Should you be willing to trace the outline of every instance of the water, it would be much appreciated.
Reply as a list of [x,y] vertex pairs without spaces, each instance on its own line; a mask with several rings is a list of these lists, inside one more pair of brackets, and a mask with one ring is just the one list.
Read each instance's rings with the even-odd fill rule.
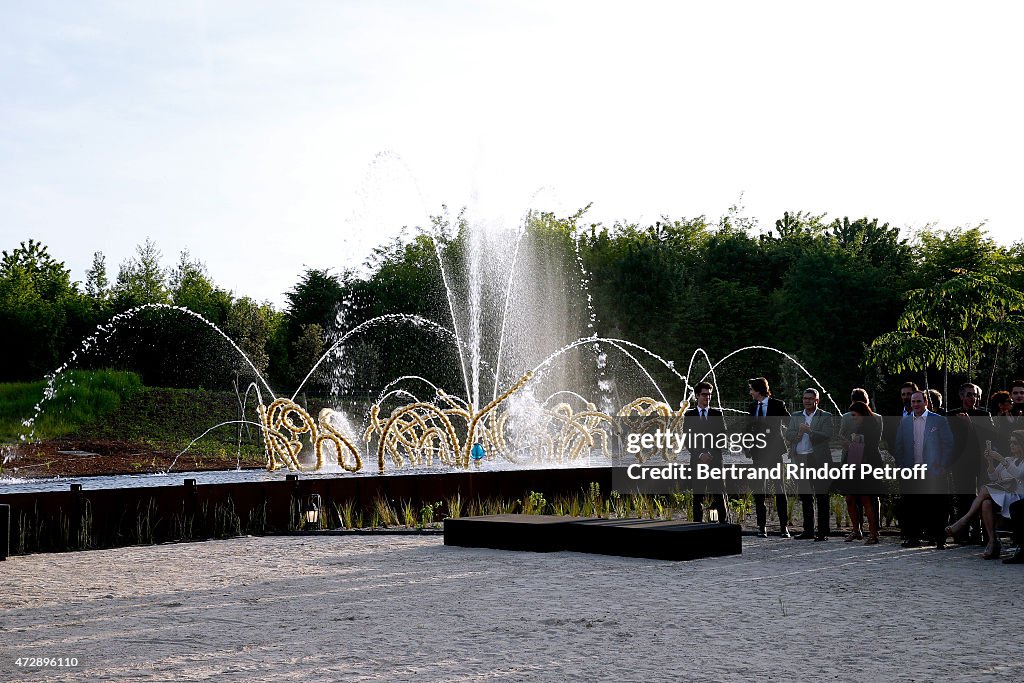
[[755,350],[760,350],[772,352],[782,356],[795,365],[816,384],[832,404],[835,410],[836,415],[843,414],[842,410],[833,398],[830,392],[798,361],[789,354],[779,349],[770,346],[752,345],[737,349],[731,352],[712,365],[709,371],[702,380],[713,373],[716,367],[717,367],[730,358],[740,353]]
[[[28,479],[5,475],[0,478],[0,496],[11,494],[68,491],[71,484],[81,484],[84,491],[96,490],[174,486],[184,486],[184,479],[194,479],[199,484],[258,483],[282,481],[289,472],[280,470],[271,472],[261,468],[236,470],[110,475],[75,477],[34,478]],[[356,473],[346,472],[337,467],[314,472],[304,472],[299,475],[302,480],[328,479],[341,476],[354,477],[395,476],[417,474],[450,474],[464,471],[437,465],[415,468],[389,469],[382,473],[368,467]],[[591,461],[579,461],[561,466],[554,464],[534,465],[495,461],[484,461],[479,467],[471,465],[471,471],[493,471],[566,469],[590,466],[597,467],[610,465],[610,461],[595,459]]]
[[[22,423],[29,431],[20,435],[21,442],[34,440],[34,426],[49,400],[54,397],[58,380],[64,372],[74,366],[79,354],[87,352],[103,344],[123,324],[128,322],[142,311],[151,310],[165,311],[188,316],[206,325],[228,342],[231,347],[245,362],[273,399],[275,396],[269,384],[250,359],[234,341],[216,325],[197,313],[183,307],[161,304],[144,304],[128,310],[115,316],[105,323],[98,326],[93,334],[83,340],[77,350],[73,351],[69,359],[52,373],[45,378],[47,383],[41,401],[34,406],[34,414]],[[256,387],[257,394],[260,388]]]
[[[367,330],[385,326],[410,335],[434,334],[445,343],[437,351],[448,354],[461,371],[462,393],[448,392],[421,375],[407,375],[388,381],[359,417],[334,408],[319,416],[354,444],[364,444],[363,471],[378,474],[372,451],[383,459],[384,445],[374,446],[362,439],[369,426],[381,445],[387,437],[395,447],[421,453],[461,452],[477,437],[485,439],[492,468],[519,466],[552,425],[552,408],[569,400],[581,411],[591,403],[610,416],[641,395],[670,405],[669,395],[684,397],[680,407],[692,398],[696,364],[701,360],[709,367],[706,373],[718,387],[717,367],[738,353],[759,350],[777,353],[809,377],[840,412],[830,393],[792,355],[768,346],[746,346],[713,362],[705,349],[695,349],[684,375],[672,361],[628,340],[596,335],[599,324],[577,241],[562,228],[545,226],[545,215],[528,213],[515,225],[469,218],[465,232],[454,242],[438,234],[433,240],[451,318],[444,323],[409,314],[393,313],[375,317],[340,333],[290,395],[293,403],[316,371],[341,360],[349,341]],[[110,320],[82,343],[80,352],[101,344],[121,325],[143,310],[157,308],[196,317],[226,339],[256,376],[238,396],[239,418],[210,426],[178,455],[186,453],[204,434],[237,424],[239,466],[243,432],[267,428],[247,417],[251,397],[262,407],[277,396],[244,352],[220,328],[187,309],[156,304],[137,307]],[[281,473],[234,472],[86,478],[93,487],[108,479],[134,486],[172,485],[184,478],[258,481],[280,479]],[[57,377],[77,359],[78,351],[48,378],[47,392],[26,425],[30,429],[54,391]],[[647,366],[653,361],[677,381],[663,388]],[[320,471],[327,476],[344,472],[334,461]],[[420,465],[417,472],[448,471]],[[52,480],[58,489],[73,480]],[[494,409],[485,417],[481,411],[485,405]],[[308,457],[311,448],[307,443],[301,452]],[[403,420],[391,419],[405,410]],[[384,433],[389,425],[398,433]]]

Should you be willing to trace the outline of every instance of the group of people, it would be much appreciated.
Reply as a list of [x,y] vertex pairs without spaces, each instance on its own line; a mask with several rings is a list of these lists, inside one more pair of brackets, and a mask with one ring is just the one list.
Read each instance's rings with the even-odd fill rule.
[[[802,392],[802,409],[791,413],[783,401],[774,397],[764,376],[747,381],[751,400],[747,410],[745,430],[765,435],[764,446],[746,449],[754,467],[769,467],[782,462],[787,451],[791,461],[813,468],[835,465],[831,449],[837,435],[844,465],[884,467],[883,441],[896,467],[906,468],[927,465],[925,478],[899,480],[899,515],[904,547],[919,547],[928,541],[941,550],[950,538],[956,543],[985,543],[985,559],[1000,559],[1001,549],[997,532],[1001,517],[1014,531],[1019,550],[1002,562],[1016,564],[1024,561],[1024,379],[1012,382],[1009,390],[992,393],[988,409],[982,408],[982,390],[968,382],[959,387],[960,405],[943,410],[940,394],[908,382],[899,387],[902,410],[891,416],[877,413],[866,390],[858,388],[851,392],[849,408],[838,419],[820,407],[820,392],[812,387]],[[799,483],[804,529],[796,538],[826,541],[830,536],[830,493],[844,493],[852,528],[845,541],[861,540],[868,545],[879,543],[880,493],[870,482],[845,480],[815,479]],[[758,535],[767,537],[768,496],[774,495],[782,538],[791,538],[788,502],[781,479],[771,479],[753,493]],[[709,382],[699,382],[695,388],[696,406],[686,412],[688,431],[699,432],[710,418],[723,418],[722,411],[711,406],[714,388]],[[727,497],[723,488],[706,484],[694,490],[693,519],[702,519],[707,504],[719,520],[727,520]],[[699,463],[721,466],[723,451],[690,449],[691,469]]]

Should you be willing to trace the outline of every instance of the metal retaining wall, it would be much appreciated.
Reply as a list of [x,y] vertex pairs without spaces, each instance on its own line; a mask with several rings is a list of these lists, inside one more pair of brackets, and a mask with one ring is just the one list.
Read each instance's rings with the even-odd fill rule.
[[[70,491],[0,494],[0,504],[10,506],[10,550],[12,554],[97,548],[254,534],[288,533],[302,528],[301,512],[315,493],[321,497],[327,527],[337,527],[336,507],[351,501],[368,521],[377,498],[387,499],[397,511],[409,500],[418,512],[424,504],[437,504],[459,494],[464,510],[469,501],[501,498],[507,500],[521,499],[531,491],[541,492],[550,502],[555,496],[580,494],[595,481],[605,495],[611,490],[611,467],[569,469],[347,477],[306,479],[293,475],[272,482],[201,484],[186,480],[185,486],[89,490],[87,485],[71,485]],[[0,528],[0,545],[5,545],[4,529]]]

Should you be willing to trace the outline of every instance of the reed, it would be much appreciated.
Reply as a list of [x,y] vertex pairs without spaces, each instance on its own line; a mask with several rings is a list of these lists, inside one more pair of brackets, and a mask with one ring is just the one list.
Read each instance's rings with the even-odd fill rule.
[[341,527],[345,529],[353,529],[355,518],[355,501],[351,499],[347,499],[340,505],[334,504],[335,513]]
[[411,529],[418,527],[418,518],[411,500],[406,500],[402,506],[402,518],[405,526]]
[[460,494],[456,493],[455,495],[447,498],[446,501],[447,517],[455,519],[461,517],[462,505],[462,500]]
[[388,500],[382,496],[377,496],[374,501],[373,506],[373,513],[376,518],[377,523],[372,526],[394,527],[399,525],[398,515]]

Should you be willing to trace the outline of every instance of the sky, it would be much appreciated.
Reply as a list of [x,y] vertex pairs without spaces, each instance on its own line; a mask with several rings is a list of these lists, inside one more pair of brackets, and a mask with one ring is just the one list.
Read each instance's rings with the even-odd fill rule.
[[586,221],[652,223],[662,217],[722,216],[734,204],[766,230],[787,210],[877,219],[907,229],[985,225],[993,237],[1007,244],[1019,238],[1024,149],[1020,3],[864,2],[442,2],[37,1],[0,4],[0,250],[35,237],[81,281],[95,251],[105,252],[110,278],[147,236],[155,241],[170,267],[184,248],[205,264],[214,282],[239,294],[279,304],[305,268],[358,267],[373,247],[450,206],[482,224],[513,227],[528,208],[571,214],[590,203]]

